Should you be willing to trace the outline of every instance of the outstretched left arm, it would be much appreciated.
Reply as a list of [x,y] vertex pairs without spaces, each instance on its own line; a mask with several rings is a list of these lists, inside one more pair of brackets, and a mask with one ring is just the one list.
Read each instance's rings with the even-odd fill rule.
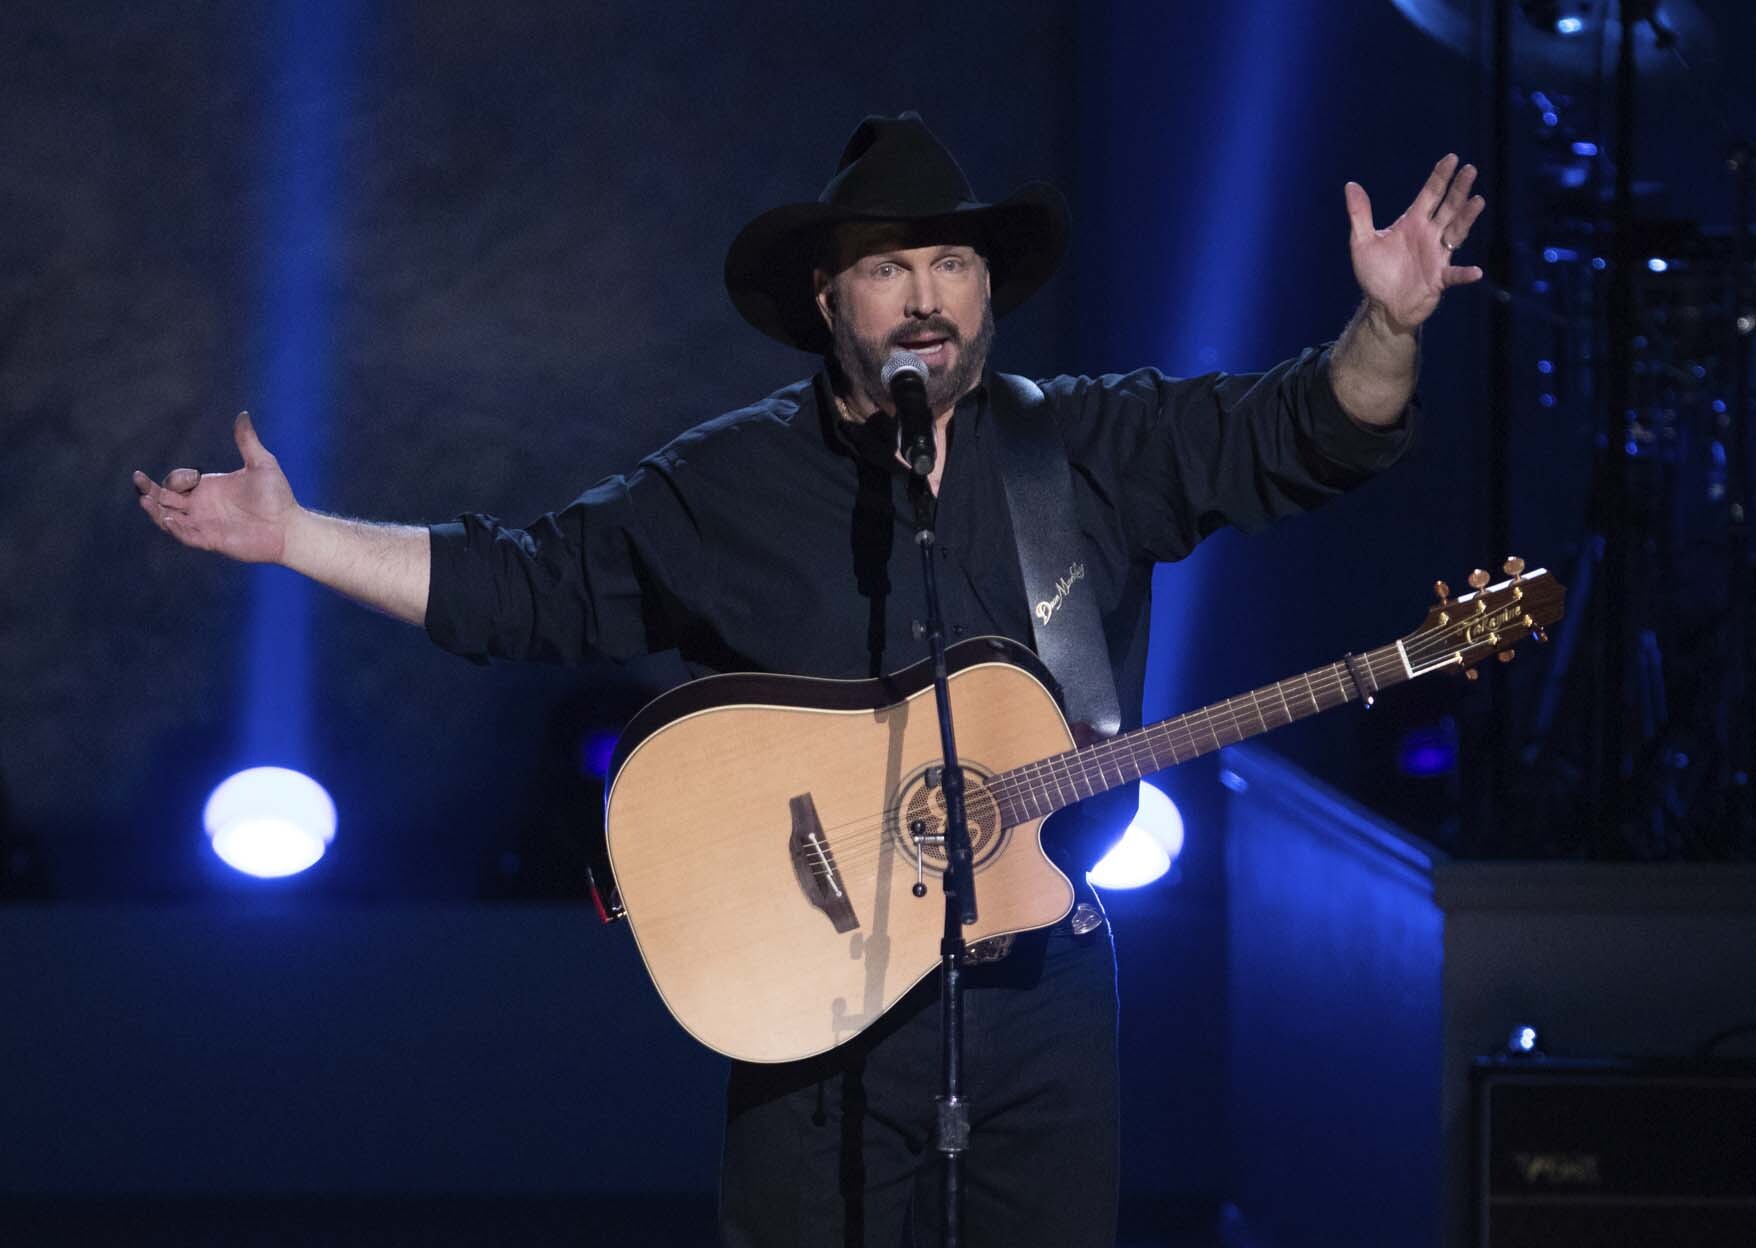
[[1463,243],[1486,201],[1469,193],[1477,172],[1473,165],[1458,166],[1458,157],[1449,154],[1440,161],[1407,211],[1384,230],[1374,228],[1370,202],[1362,186],[1350,181],[1344,189],[1350,222],[1350,251],[1355,273],[1365,298],[1331,353],[1330,382],[1343,409],[1361,425],[1382,426],[1394,423],[1412,397],[1418,372],[1419,326],[1433,313],[1446,289],[1482,279],[1480,267],[1451,265],[1452,252]]

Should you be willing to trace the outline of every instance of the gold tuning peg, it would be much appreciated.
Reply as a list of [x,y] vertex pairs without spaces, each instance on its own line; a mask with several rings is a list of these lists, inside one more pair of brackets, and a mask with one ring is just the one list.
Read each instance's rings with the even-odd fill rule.
[[1446,582],[1442,580],[1436,580],[1433,587],[1434,592],[1438,601],[1443,604],[1447,603],[1450,598],[1450,588]]
[[1479,591],[1487,587],[1491,578],[1486,571],[1478,568],[1472,571],[1467,578],[1469,585],[1474,589]]
[[1531,635],[1539,644],[1548,642],[1548,638],[1545,630],[1541,627],[1537,627],[1532,630]]
[[1503,564],[1503,571],[1515,580],[1519,579],[1526,565],[1522,558],[1514,555],[1507,558]]
[[1475,667],[1465,669],[1464,673],[1465,679],[1471,682],[1476,682],[1479,678],[1479,672]]
[[1512,650],[1500,651],[1497,657],[1501,663],[1511,663],[1516,656],[1516,651]]

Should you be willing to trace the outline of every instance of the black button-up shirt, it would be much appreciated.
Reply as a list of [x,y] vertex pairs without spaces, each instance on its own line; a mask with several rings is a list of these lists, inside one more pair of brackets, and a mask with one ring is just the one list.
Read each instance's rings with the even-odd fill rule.
[[[679,436],[627,475],[605,478],[565,508],[518,530],[476,514],[433,527],[427,630],[436,644],[465,656],[572,661],[591,651],[618,658],[674,647],[696,674],[747,669],[853,679],[894,671],[928,656],[912,625],[925,618],[919,559],[894,431],[883,421],[854,426],[840,420],[826,377],[821,373]],[[1263,374],[1170,379],[1152,368],[1124,375],[1054,378],[1040,383],[1072,464],[1077,518],[1089,548],[1086,582],[1098,598],[1126,729],[1139,724],[1153,563],[1182,558],[1221,524],[1255,531],[1278,517],[1311,508],[1395,461],[1409,444],[1411,419],[1379,432],[1361,427],[1343,413],[1327,380],[1329,351],[1313,349]],[[1031,627],[983,385],[960,402],[951,421],[936,521],[946,639],[994,633],[1031,645]]]

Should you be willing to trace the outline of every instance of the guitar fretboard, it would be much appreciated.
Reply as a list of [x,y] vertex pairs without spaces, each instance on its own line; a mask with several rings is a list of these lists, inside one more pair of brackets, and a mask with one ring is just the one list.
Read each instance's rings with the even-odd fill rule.
[[1016,768],[993,778],[986,787],[998,802],[1003,823],[1012,827],[1150,774],[1357,699],[1410,679],[1395,643],[1115,737]]

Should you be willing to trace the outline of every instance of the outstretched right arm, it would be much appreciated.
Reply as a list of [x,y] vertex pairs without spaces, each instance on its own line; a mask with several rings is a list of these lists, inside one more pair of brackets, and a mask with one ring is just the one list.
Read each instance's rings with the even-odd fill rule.
[[138,470],[133,475],[142,508],[157,525],[188,547],[215,551],[244,562],[276,562],[392,617],[417,625],[424,623],[428,603],[430,566],[429,534],[427,528],[370,523],[309,511],[299,505],[274,456],[258,440],[247,412],[239,414],[233,431],[244,465],[230,473],[204,474],[193,468],[174,469],[160,485]]

